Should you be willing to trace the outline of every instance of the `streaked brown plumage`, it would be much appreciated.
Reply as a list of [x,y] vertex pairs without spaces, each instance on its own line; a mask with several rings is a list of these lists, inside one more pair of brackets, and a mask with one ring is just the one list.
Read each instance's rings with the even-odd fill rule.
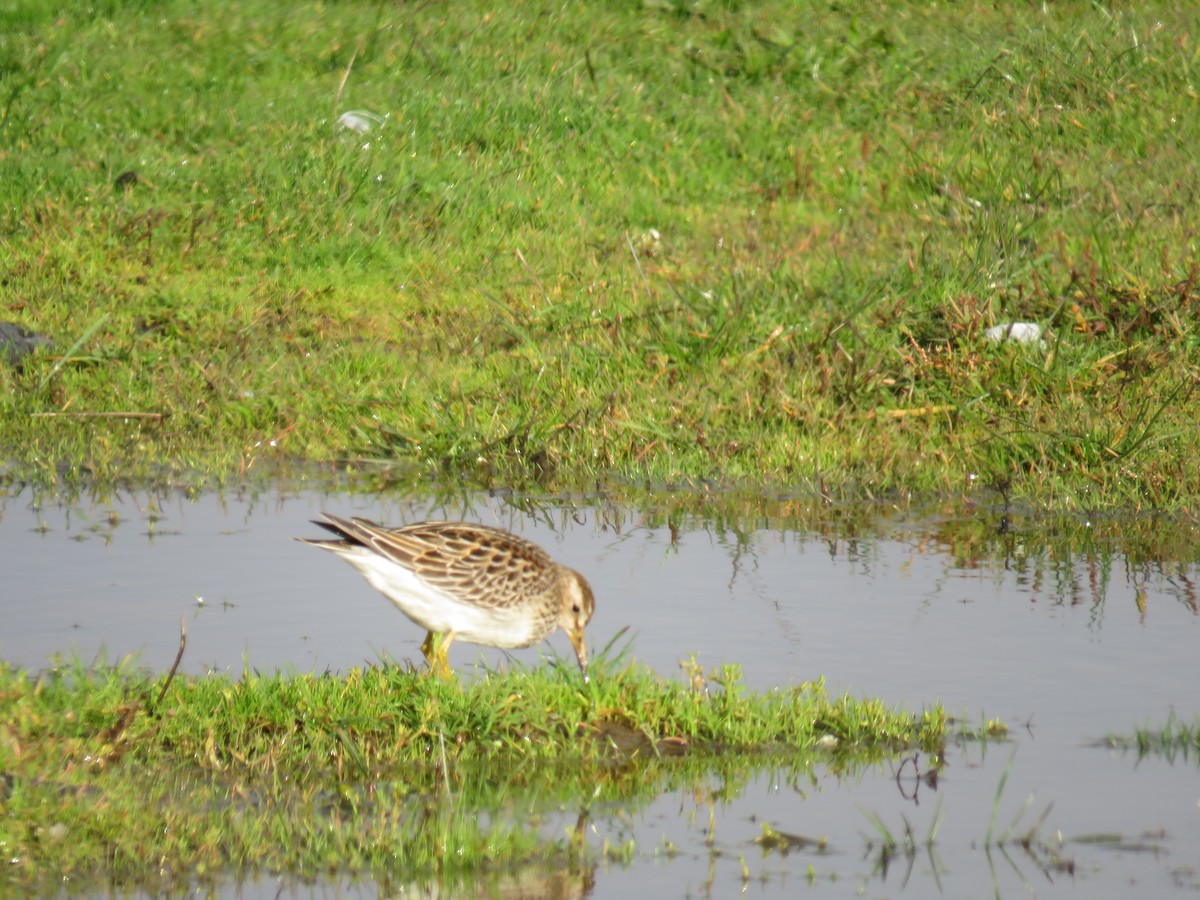
[[449,674],[447,651],[454,639],[503,648],[529,647],[543,640],[560,626],[568,635],[586,681],[588,664],[583,632],[594,611],[594,599],[587,581],[576,571],[553,561],[541,547],[503,529],[465,522],[424,522],[388,529],[362,518],[344,519],[326,514],[314,523],[337,535],[337,539],[297,539],[330,551],[345,559],[406,615],[429,632],[422,648],[433,672]]

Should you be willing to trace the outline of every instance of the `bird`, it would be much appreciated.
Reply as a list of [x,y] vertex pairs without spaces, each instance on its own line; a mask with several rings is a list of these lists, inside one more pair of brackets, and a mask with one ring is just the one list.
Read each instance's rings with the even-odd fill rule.
[[588,659],[584,629],[594,614],[594,595],[582,574],[556,562],[538,545],[503,529],[469,522],[425,521],[388,529],[360,516],[346,519],[324,513],[312,523],[333,533],[337,538],[295,538],[301,542],[333,552],[356,568],[369,582],[410,619],[428,632],[421,648],[432,674],[452,678],[447,650],[455,639],[504,649],[528,647],[543,641],[558,627],[565,631],[575,652],[585,684],[588,680]]

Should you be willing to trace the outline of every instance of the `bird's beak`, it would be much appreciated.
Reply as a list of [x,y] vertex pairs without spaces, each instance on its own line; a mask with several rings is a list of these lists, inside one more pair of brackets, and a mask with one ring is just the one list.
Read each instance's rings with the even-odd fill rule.
[[579,631],[568,632],[568,637],[577,656],[578,662],[583,678],[585,684],[588,683],[588,658],[584,632],[581,628]]

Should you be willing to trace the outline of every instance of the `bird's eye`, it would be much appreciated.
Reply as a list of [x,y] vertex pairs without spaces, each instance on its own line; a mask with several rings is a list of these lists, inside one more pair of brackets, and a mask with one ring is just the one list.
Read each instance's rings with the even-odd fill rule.
[[574,604],[572,608],[573,613],[578,614],[581,612],[579,604]]

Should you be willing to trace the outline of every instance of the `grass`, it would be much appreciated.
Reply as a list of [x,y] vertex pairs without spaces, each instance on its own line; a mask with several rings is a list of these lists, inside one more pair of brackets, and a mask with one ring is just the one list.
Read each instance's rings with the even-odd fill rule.
[[1165,724],[1159,728],[1143,727],[1135,729],[1133,735],[1111,735],[1102,742],[1102,746],[1135,752],[1139,760],[1149,757],[1160,757],[1173,764],[1177,758],[1185,762],[1200,760],[1200,717],[1190,723],[1171,714]]
[[707,684],[671,682],[603,657],[586,687],[564,664],[448,683],[394,667],[361,668],[342,674],[187,678],[149,675],[127,663],[113,667],[66,666],[37,674],[0,665],[0,841],[7,860],[2,882],[15,890],[95,883],[167,891],[219,873],[224,877],[270,870],[310,879],[335,868],[342,877],[456,878],[467,872],[517,872],[586,862],[585,822],[608,809],[628,810],[716,776],[733,797],[751,776],[769,769],[796,778],[820,760],[847,774],[910,746],[939,748],[949,726],[940,708],[913,717],[872,701],[830,697],[819,683],[762,693],[746,690],[733,666],[712,673]]
[[[999,780],[986,835],[977,845],[985,854],[995,894],[1001,894],[993,857],[993,852],[1006,860],[1015,870],[1020,871],[1008,850],[1020,849],[1046,879],[1053,881],[1056,874],[1075,875],[1076,861],[1063,855],[1063,839],[1061,835],[1051,836],[1042,834],[1042,828],[1054,805],[1050,803],[1031,824],[1014,833],[1033,804],[1033,797],[1029,797],[1006,828],[996,833],[996,823],[1005,787],[1015,756],[1015,749]],[[942,874],[949,871],[938,855],[936,840],[943,821],[940,797],[925,836],[919,836],[909,818],[901,812],[903,832],[895,833],[876,812],[866,810],[862,811],[876,833],[876,839],[863,834],[868,856],[874,857],[876,873],[884,877],[895,863],[900,862],[904,869],[900,882],[906,885],[914,870],[920,851],[924,850],[924,862],[940,889]]]
[[[997,832],[996,823],[1005,789],[1016,755],[1015,748],[999,779],[985,838],[971,840],[971,849],[982,849],[987,861],[991,882],[997,897],[1002,894],[993,855],[1001,856],[1017,873],[1022,872],[1010,852],[1020,850],[1043,876],[1052,882],[1057,874],[1075,874],[1076,861],[1063,855],[1064,840],[1061,834],[1047,835],[1041,831],[1053,807],[1051,802],[1029,826],[1021,825],[1034,800],[1029,797],[1007,827]],[[924,835],[919,833],[907,813],[898,813],[904,828],[894,830],[875,810],[859,809],[875,834],[859,833],[865,848],[863,856],[873,862],[873,873],[885,881],[897,868],[900,886],[906,888],[915,870],[931,875],[940,893],[943,889],[942,877],[950,871],[938,854],[938,836],[944,823],[942,807],[943,795],[938,795]],[[760,835],[753,840],[765,854],[777,853],[785,857],[792,852],[804,852],[819,856],[830,852],[827,839],[783,832],[764,821]],[[903,762],[896,774],[897,784],[903,782],[910,792],[904,797],[918,808],[921,786],[936,792],[943,760],[936,757],[928,760],[923,774],[916,754]],[[988,727],[974,734],[985,743],[995,723],[988,723]],[[815,879],[815,870],[810,867],[810,881]],[[918,861],[922,863],[922,869],[915,868]],[[1022,882],[1029,883],[1021,873]]]
[[[56,482],[196,471],[215,478],[301,460],[381,467],[386,478],[447,477],[571,490],[604,481],[785,484],[860,497],[999,485],[1040,506],[1192,508],[1200,491],[1200,461],[1189,449],[1197,415],[1196,142],[1197,11],[1175,3],[1017,5],[630,3],[391,5],[383,4],[108,2],[78,12],[41,0],[17,0],[0,10],[1,314],[56,340],[16,368],[0,366],[0,423],[9,476]],[[984,329],[1009,320],[1040,323],[1046,347],[988,344]],[[358,109],[383,121],[366,135],[338,128],[337,116]]]

